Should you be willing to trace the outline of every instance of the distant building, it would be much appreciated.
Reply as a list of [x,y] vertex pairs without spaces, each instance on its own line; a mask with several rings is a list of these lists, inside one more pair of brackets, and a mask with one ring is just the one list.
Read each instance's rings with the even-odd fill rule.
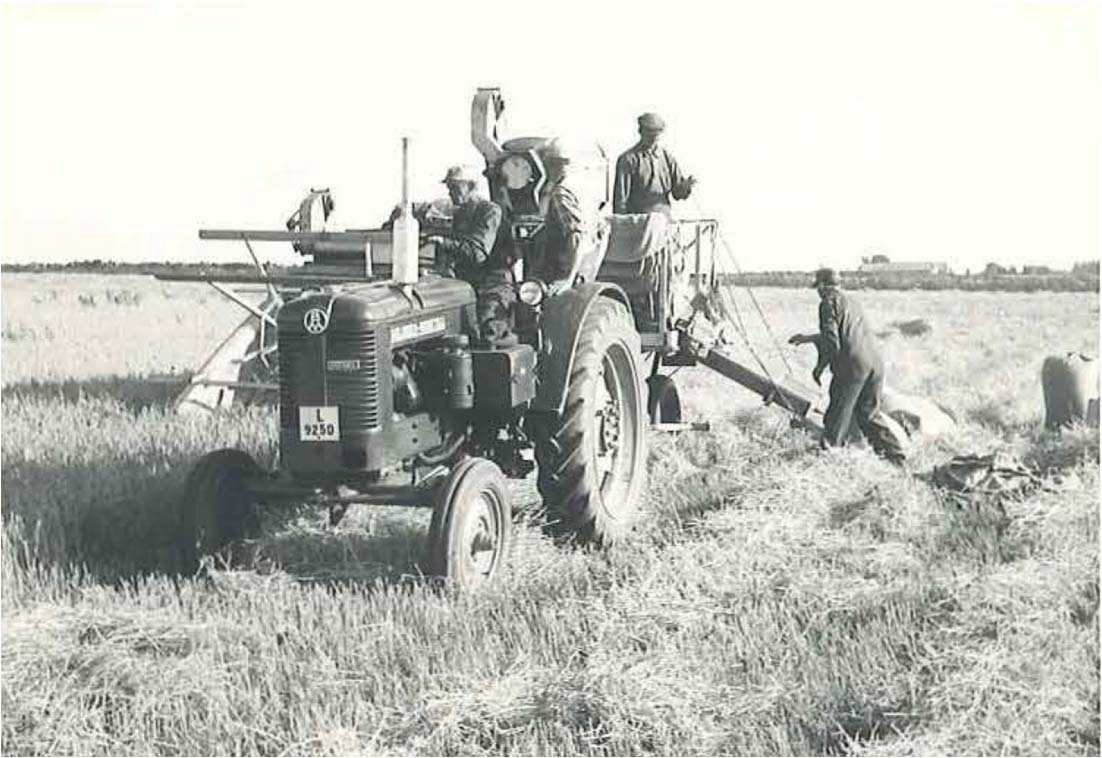
[[1022,275],[1049,275],[1053,273],[1052,269],[1046,265],[1031,265],[1027,264],[1022,266]]
[[879,260],[885,256],[873,256],[872,258],[864,259],[857,271],[861,273],[875,274],[917,275],[938,274],[949,274],[949,267],[947,263],[941,262],[894,262],[886,260]]
[[989,276],[1018,275],[1017,267],[1004,265],[992,262],[985,265],[984,273]]

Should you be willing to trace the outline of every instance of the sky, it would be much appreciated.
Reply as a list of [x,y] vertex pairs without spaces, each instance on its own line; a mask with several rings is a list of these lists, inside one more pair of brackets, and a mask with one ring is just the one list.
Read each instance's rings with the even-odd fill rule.
[[[957,271],[982,268],[987,261],[1067,267],[1102,251],[1102,6],[1094,3],[827,3],[417,2],[398,4],[2,4],[2,261],[13,262],[91,259],[199,261],[244,259],[238,243],[198,241],[199,227],[279,228],[312,185],[332,188],[337,227],[371,227],[382,221],[399,197],[401,136],[412,139],[412,186],[416,198],[436,198],[446,165],[480,160],[469,139],[470,99],[478,85],[502,87],[510,135],[594,137],[614,156],[634,143],[636,115],[657,110],[669,124],[664,143],[699,181],[693,200],[678,206],[679,216],[717,216],[742,268],[754,270],[854,267],[864,255],[947,262]],[[275,243],[259,251],[272,260],[288,260],[288,245]]]

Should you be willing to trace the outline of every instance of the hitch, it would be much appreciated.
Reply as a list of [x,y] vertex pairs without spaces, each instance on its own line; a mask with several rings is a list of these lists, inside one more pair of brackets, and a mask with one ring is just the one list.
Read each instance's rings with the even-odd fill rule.
[[665,423],[655,423],[650,425],[650,430],[658,432],[676,433],[685,431],[704,432],[710,432],[710,422],[687,422]]
[[415,507],[432,507],[441,484],[447,477],[440,475],[428,477],[418,485],[374,485],[357,488],[342,484],[332,491],[293,481],[288,478],[266,475],[245,479],[245,490],[267,504],[291,503],[327,507],[340,514],[351,504],[364,504]]

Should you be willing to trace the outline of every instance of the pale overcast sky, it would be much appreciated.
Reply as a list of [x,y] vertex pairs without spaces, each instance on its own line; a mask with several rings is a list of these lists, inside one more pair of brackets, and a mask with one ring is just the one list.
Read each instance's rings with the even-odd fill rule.
[[[157,4],[3,5],[3,260],[226,260],[243,255],[232,243],[198,242],[199,226],[279,228],[310,185],[333,188],[339,225],[372,226],[382,219],[397,198],[400,136],[414,138],[414,188],[421,197],[436,196],[445,165],[479,158],[469,142],[469,102],[476,85],[502,86],[512,134],[591,135],[615,155],[633,142],[636,114],[656,110],[668,120],[667,144],[699,182],[699,209],[719,217],[745,269],[853,266],[863,254],[884,253],[897,260],[945,260],[958,270],[994,261],[1059,265],[1099,257],[1102,237],[1102,22],[1098,4],[1012,3],[867,4],[678,3],[378,3],[370,5]],[[697,215],[697,206],[683,204],[681,215]]]

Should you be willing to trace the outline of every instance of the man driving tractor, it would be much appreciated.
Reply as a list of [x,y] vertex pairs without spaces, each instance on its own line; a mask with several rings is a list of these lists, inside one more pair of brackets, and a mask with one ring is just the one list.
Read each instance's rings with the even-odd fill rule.
[[516,337],[512,328],[513,307],[516,299],[512,266],[513,258],[508,231],[502,226],[503,210],[497,203],[478,196],[477,189],[483,177],[481,172],[473,166],[460,165],[449,168],[443,181],[455,209],[449,233],[428,236],[427,242],[435,244],[437,269],[442,273],[454,276],[470,283],[477,293],[477,322],[480,341],[488,345],[499,346],[516,343]]

